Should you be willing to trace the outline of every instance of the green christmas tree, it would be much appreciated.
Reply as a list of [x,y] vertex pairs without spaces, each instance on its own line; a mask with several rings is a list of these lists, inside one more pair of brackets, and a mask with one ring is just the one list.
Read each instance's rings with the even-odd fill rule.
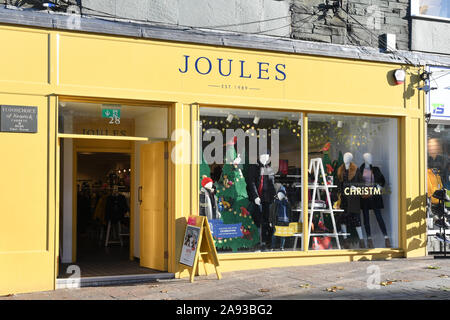
[[201,183],[202,179],[206,177],[211,177],[210,167],[209,166],[205,161],[202,153],[201,158],[202,156],[201,162],[199,166],[200,183],[199,181],[200,190],[202,188]]
[[242,173],[241,165],[230,163],[238,157],[233,145],[227,146],[226,156],[227,162],[224,164],[220,180],[216,184],[217,195],[221,200],[221,204],[225,207],[221,214],[221,218],[224,224],[237,224],[241,223],[241,227],[242,237],[219,239],[215,239],[216,248],[230,249],[234,252],[241,248],[251,248],[259,243],[259,231],[247,209],[250,203],[247,192],[245,179]]

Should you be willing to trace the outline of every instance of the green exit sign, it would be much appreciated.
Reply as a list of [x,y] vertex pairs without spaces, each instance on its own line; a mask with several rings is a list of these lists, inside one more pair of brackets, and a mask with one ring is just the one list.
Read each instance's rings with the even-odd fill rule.
[[102,118],[116,118],[120,119],[121,114],[121,110],[119,109],[115,109],[103,108],[102,111]]

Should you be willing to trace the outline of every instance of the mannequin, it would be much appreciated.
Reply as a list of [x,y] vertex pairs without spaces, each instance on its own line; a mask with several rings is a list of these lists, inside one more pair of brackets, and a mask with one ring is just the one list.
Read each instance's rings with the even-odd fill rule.
[[[365,245],[362,232],[360,214],[360,195],[346,195],[344,192],[346,188],[354,189],[362,180],[361,174],[359,168],[352,162],[353,156],[350,152],[346,152],[343,157],[344,164],[339,167],[337,175],[338,181],[338,191],[341,196],[341,208],[345,211],[338,215],[336,219],[341,226],[341,230],[343,233],[347,233],[347,226],[355,226],[359,239],[359,246],[365,249]],[[344,248],[349,248],[346,235],[344,235]]]
[[292,215],[291,206],[286,196],[286,190],[282,185],[277,192],[277,197],[270,207],[269,224],[272,229],[272,251],[276,246],[277,238],[280,238],[280,249],[284,250],[285,241],[285,237],[279,237],[274,235],[275,231],[275,226],[288,226],[292,219]]
[[[374,248],[373,241],[371,235],[369,213],[372,209],[375,214],[379,226],[385,238],[385,247],[391,247],[390,242],[382,215],[380,210],[384,208],[382,195],[361,196],[361,208],[363,212],[364,220],[364,224],[366,232],[368,245],[369,248]],[[374,186],[380,190],[385,184],[385,179],[378,167],[372,165],[372,154],[368,153],[363,154],[364,162],[361,166],[360,169],[364,183],[369,186]]]
[[213,187],[213,180],[208,177],[204,177],[201,182],[202,187],[200,193],[200,216],[206,216],[208,220],[216,219],[220,219],[221,216],[219,210],[218,211],[217,199],[215,195],[215,191]]
[[109,242],[109,238],[111,227],[112,225],[114,229],[116,225],[119,230],[116,230],[122,247],[123,244],[121,236],[121,222],[125,216],[126,213],[129,212],[129,209],[125,196],[124,196],[118,192],[118,187],[116,184],[113,188],[112,194],[106,198],[105,211],[105,219],[107,223],[107,229],[106,234],[105,247],[107,247]]
[[125,215],[129,210],[126,199],[123,195],[118,192],[118,187],[119,186],[115,185],[111,195],[107,197],[106,201],[105,212],[105,217],[106,221],[111,221],[112,223],[116,223],[120,221]]
[[268,152],[260,155],[259,160],[257,164],[250,165],[248,171],[247,184],[249,199],[251,201],[257,206],[256,212],[252,215],[255,219],[255,224],[260,228],[261,236],[261,244],[262,250],[265,250],[271,239],[269,220],[270,205],[273,203],[276,192],[274,182],[274,173],[270,165],[270,150]]

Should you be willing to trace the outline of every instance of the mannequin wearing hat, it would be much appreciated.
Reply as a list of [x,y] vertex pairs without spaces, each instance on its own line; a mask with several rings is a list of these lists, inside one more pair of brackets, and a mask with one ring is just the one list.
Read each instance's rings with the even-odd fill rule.
[[247,189],[250,202],[251,201],[257,206],[257,210],[251,215],[254,217],[255,223],[260,229],[262,243],[261,243],[263,251],[271,242],[271,228],[269,224],[269,217],[270,205],[273,203],[276,193],[274,181],[274,173],[270,165],[270,151],[260,154],[258,163],[250,165],[248,169],[247,181]]
[[275,236],[275,226],[289,226],[290,221],[291,223],[292,215],[291,206],[286,196],[286,190],[282,185],[278,190],[276,198],[270,207],[269,224],[272,229],[273,234],[272,237],[272,251],[276,246],[277,238],[280,238],[280,249],[284,250],[285,241],[285,237],[281,237]]
[[202,187],[200,191],[200,216],[206,216],[208,220],[216,219],[220,219],[220,213],[218,209],[217,200],[213,186],[213,180],[208,177],[204,177],[201,182]]

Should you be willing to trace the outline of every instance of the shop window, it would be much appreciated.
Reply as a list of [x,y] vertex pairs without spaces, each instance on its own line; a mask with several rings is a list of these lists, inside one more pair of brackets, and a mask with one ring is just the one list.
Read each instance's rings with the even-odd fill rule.
[[[427,190],[428,206],[427,215],[428,237],[428,248],[429,252],[436,252],[440,251],[444,243],[448,243],[448,238],[444,238],[442,228],[448,229],[450,226],[448,221],[440,215],[438,210],[439,200],[432,195],[437,191],[443,188],[450,190],[450,156],[449,158],[450,146],[449,125],[437,124],[428,124],[427,131],[427,150],[428,154],[427,163]],[[450,209],[450,203],[446,201],[445,206]],[[445,192],[450,196],[450,191]]]
[[150,106],[138,106],[115,104],[109,104],[62,101],[59,105],[59,134],[70,134],[94,136],[135,137],[159,139],[166,139],[168,135],[167,123],[168,111],[166,107]]
[[373,117],[308,114],[308,152],[309,164],[308,191],[309,211],[308,220],[310,233],[309,250],[382,248],[398,246],[398,168],[397,119]]
[[422,15],[440,18],[445,18],[450,19],[450,4],[448,0],[411,0],[411,9],[412,15]]
[[199,172],[200,186],[199,195],[200,215],[207,216],[216,246],[218,253],[231,252],[280,251],[285,250],[302,250],[302,179],[301,175],[302,165],[302,113],[233,109],[211,108],[202,108],[200,110],[200,159]]

